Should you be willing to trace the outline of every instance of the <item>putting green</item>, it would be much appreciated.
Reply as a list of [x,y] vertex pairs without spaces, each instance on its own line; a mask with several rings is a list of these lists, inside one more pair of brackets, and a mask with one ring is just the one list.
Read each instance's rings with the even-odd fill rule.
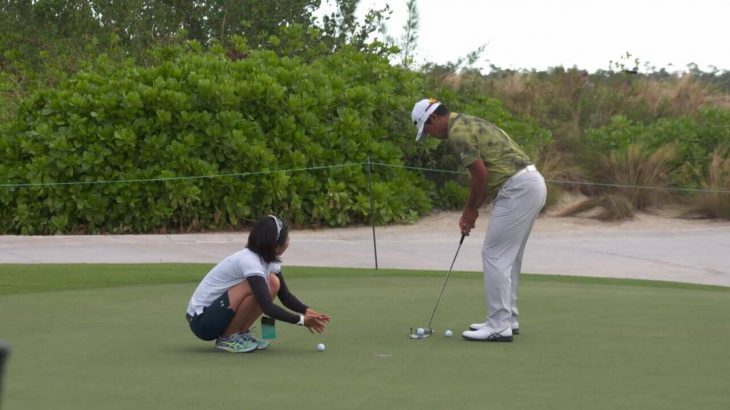
[[[210,342],[198,341],[188,330],[183,311],[196,283],[143,285],[4,295],[0,297],[0,339],[8,340],[13,349],[5,372],[4,409],[165,409],[238,408],[305,409],[392,408],[405,409],[442,408],[641,409],[728,408],[727,379],[729,372],[730,292],[722,289],[632,285],[631,281],[607,283],[526,277],[521,290],[522,332],[511,344],[468,343],[458,336],[466,325],[483,317],[482,283],[479,274],[458,274],[451,278],[434,320],[435,336],[424,340],[409,340],[409,327],[426,326],[442,281],[442,276],[334,276],[319,277],[288,276],[289,285],[302,300],[334,317],[326,335],[314,335],[296,326],[278,323],[278,338],[267,351],[244,354],[215,353]],[[444,329],[454,329],[455,337],[443,337]],[[325,353],[315,350],[319,342],[327,344]]]

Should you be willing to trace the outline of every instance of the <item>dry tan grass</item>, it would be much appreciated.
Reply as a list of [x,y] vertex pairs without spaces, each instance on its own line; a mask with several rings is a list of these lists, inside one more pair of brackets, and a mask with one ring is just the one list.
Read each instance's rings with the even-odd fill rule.
[[622,194],[606,194],[606,195],[586,199],[570,206],[558,213],[557,215],[562,217],[573,216],[586,215],[599,220],[609,221],[630,219],[634,217],[634,210],[632,205],[626,197]]
[[675,145],[667,144],[652,152],[640,145],[634,144],[625,152],[610,152],[600,161],[601,167],[598,173],[599,179],[615,186],[597,188],[594,196],[572,205],[560,212],[557,216],[572,216],[584,214],[593,218],[604,220],[619,220],[633,218],[635,210],[646,210],[659,204],[670,194],[660,189],[667,186],[667,178],[669,162],[675,157]]
[[714,95],[710,86],[689,75],[679,77],[673,77],[661,80],[644,78],[636,82],[636,97],[646,102],[655,114],[688,115],[693,115],[701,108],[712,104]]
[[723,192],[707,192],[697,195],[693,200],[690,210],[683,215],[684,217],[699,218],[715,218],[730,219],[730,186],[730,148],[726,147],[722,147],[715,150],[712,155],[712,159],[708,171],[708,177],[706,182],[702,184],[703,188],[709,191],[725,191]]
[[459,74],[450,74],[443,79],[443,84],[448,87],[454,89],[459,89],[462,83],[462,80],[463,76]]
[[530,157],[546,180],[547,188],[547,198],[545,207],[543,208],[543,212],[554,206],[560,202],[564,189],[569,188],[565,183],[552,183],[549,181],[570,181],[577,180],[582,173],[581,167],[574,165],[570,165],[563,154],[556,151],[530,152]]
[[512,73],[512,74],[494,81],[493,86],[499,95],[507,95],[516,96],[521,95],[528,90],[528,83],[530,80],[530,74]]
[[[665,144],[652,153],[641,145],[631,144],[626,153],[612,152],[603,160],[603,167],[600,173],[604,180],[614,184],[625,186],[618,189],[630,202],[637,210],[645,210],[659,203],[661,199],[666,198],[668,194],[660,189],[667,186],[667,175],[669,171],[669,162],[676,157],[676,147],[672,144]],[[639,187],[650,187],[658,189],[637,188]]]
[[707,104],[711,106],[720,108],[730,110],[730,95],[723,94],[721,95],[715,95],[709,96],[706,100]]

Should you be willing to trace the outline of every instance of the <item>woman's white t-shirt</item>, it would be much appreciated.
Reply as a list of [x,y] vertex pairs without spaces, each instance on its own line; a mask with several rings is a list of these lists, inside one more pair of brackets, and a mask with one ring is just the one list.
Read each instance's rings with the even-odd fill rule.
[[281,264],[277,262],[267,263],[255,253],[246,248],[227,257],[208,272],[194,292],[188,304],[187,311],[191,316],[202,313],[204,308],[209,306],[230,288],[244,281],[251,276],[260,276],[264,278],[268,287],[269,273],[277,273],[281,271]]

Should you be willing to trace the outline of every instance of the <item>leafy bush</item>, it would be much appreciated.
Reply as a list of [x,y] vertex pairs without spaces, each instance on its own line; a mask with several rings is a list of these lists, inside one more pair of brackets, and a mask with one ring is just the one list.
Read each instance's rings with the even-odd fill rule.
[[[414,74],[390,66],[385,58],[344,49],[307,65],[296,58],[281,58],[269,51],[246,51],[246,58],[231,62],[220,49],[212,54],[172,47],[164,51],[165,62],[148,68],[128,64],[121,67],[102,61],[94,69],[77,74],[56,89],[39,92],[22,103],[17,116],[0,140],[0,172],[6,184],[37,184],[31,186],[0,189],[0,232],[35,234],[62,232],[142,232],[236,228],[265,213],[279,213],[299,226],[337,226],[370,221],[369,180],[362,162],[403,163],[398,134],[403,126],[404,108],[413,102],[420,83]],[[373,167],[375,222],[412,221],[430,209],[428,184],[414,174],[399,167]],[[335,164],[346,164],[336,168],[316,168]]]
[[440,188],[437,197],[433,199],[435,201],[434,205],[442,209],[462,209],[468,197],[469,188],[464,183],[460,183],[455,180],[447,180]]
[[676,172],[672,174],[673,183],[684,186],[698,186],[702,180],[694,177],[707,168],[710,155],[719,145],[730,143],[730,111],[714,108],[702,109],[696,118],[687,117],[663,118],[651,124],[640,124],[622,116],[613,117],[607,126],[587,131],[585,137],[585,148],[588,152],[586,162],[595,163],[595,155],[613,151],[626,152],[632,144],[640,144],[649,150],[656,150],[662,145],[672,142],[675,146],[676,156],[669,166]]

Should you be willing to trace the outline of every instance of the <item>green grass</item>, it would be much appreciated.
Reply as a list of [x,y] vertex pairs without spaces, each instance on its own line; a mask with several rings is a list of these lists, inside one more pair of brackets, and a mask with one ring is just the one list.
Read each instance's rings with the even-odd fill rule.
[[[209,265],[0,265],[0,338],[9,341],[13,349],[6,371],[3,405],[8,409],[106,409],[295,408],[300,409],[399,408],[651,409],[728,408],[727,381],[730,365],[727,337],[730,332],[730,288],[652,282],[526,275],[521,292],[522,332],[512,344],[475,343],[441,336],[447,327],[457,334],[471,321],[479,320],[484,311],[481,277],[476,273],[456,272],[450,280],[433,324],[437,334],[427,340],[409,341],[408,328],[426,325],[445,272],[304,268],[287,268],[289,286],[306,302],[334,317],[326,335],[313,335],[298,327],[278,323],[279,336],[269,351],[243,355],[213,353],[212,344],[196,340],[183,318],[187,300]],[[314,347],[321,341],[328,349],[320,354]]]
[[[189,264],[41,264],[37,265],[23,264],[0,264],[0,295],[111,287],[124,286],[184,283],[197,283],[214,264]],[[292,276],[312,278],[375,277],[409,276],[414,277],[444,277],[445,271],[421,271],[390,269],[333,268],[323,267],[312,268],[308,267],[286,266],[285,271],[286,277]],[[531,281],[660,287],[670,288],[724,291],[730,292],[730,288],[718,286],[659,281],[568,276],[522,274],[523,281]],[[473,277],[481,275],[473,272],[462,272],[454,271],[450,277]]]

